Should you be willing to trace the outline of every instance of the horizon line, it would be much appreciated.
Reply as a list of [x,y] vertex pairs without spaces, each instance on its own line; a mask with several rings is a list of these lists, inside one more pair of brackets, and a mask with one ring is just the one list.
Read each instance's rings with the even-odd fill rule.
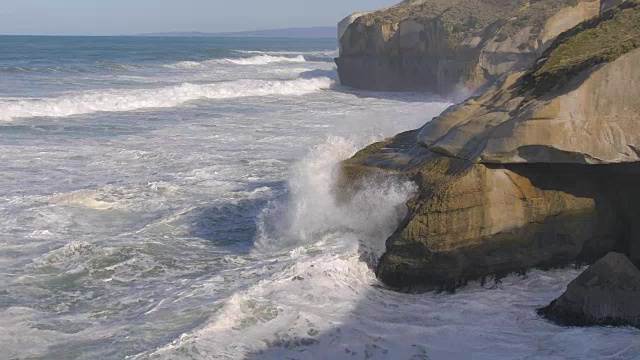
[[[66,36],[89,37],[138,37],[142,36],[153,37],[160,37],[173,34],[194,34],[210,36],[231,37],[237,37],[240,35],[248,33],[261,32],[292,30],[329,29],[337,29],[337,26],[320,26],[298,27],[276,28],[248,30],[230,31],[204,31],[192,30],[182,31],[178,30],[174,31],[156,31],[139,33],[123,34],[94,34],[72,33],[0,33],[0,36],[49,36],[56,37]],[[271,37],[269,36],[257,36],[260,37]],[[175,35],[172,37],[180,37]]]

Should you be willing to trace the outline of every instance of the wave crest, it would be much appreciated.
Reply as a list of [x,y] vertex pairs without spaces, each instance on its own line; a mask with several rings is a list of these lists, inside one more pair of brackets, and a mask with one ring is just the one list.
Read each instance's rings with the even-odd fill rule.
[[230,59],[226,59],[226,61],[237,65],[265,65],[273,63],[291,62],[295,63],[299,63],[306,62],[306,59],[301,55],[294,57],[280,56],[264,55],[261,55],[248,58]]
[[180,62],[172,64],[164,65],[163,66],[163,67],[171,69],[189,69],[200,68],[204,66],[203,63],[195,61],[182,61]]
[[0,120],[9,121],[18,118],[47,117],[60,117],[99,112],[121,112],[155,108],[167,108],[176,107],[187,102],[200,99],[223,99],[280,95],[289,96],[303,95],[321,90],[330,88],[333,84],[333,80],[327,77],[306,79],[298,79],[286,81],[244,80],[212,84],[198,84],[186,83],[179,85],[153,89],[114,90],[92,91],[68,95],[55,98],[11,100],[4,99],[0,101]]

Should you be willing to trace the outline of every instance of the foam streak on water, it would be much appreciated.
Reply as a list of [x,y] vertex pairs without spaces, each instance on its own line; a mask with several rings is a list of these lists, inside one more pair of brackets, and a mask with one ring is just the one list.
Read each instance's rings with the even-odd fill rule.
[[579,270],[533,271],[526,280],[511,276],[493,290],[473,284],[453,295],[436,294],[408,295],[385,290],[371,269],[384,249],[384,242],[406,214],[406,201],[416,193],[415,184],[390,177],[369,184],[349,202],[336,202],[333,190],[341,162],[369,143],[419,126],[449,106],[422,94],[382,94],[343,88],[335,83],[335,41],[264,39],[0,38],[0,213],[0,358],[85,359],[563,359],[632,359],[640,357],[638,330],[606,328],[568,329],[552,325],[536,317],[534,309],[551,301],[578,274]]
[[141,109],[175,107],[189,101],[200,99],[226,99],[242,97],[268,96],[279,95],[302,95],[329,88],[333,81],[329,78],[314,78],[312,79],[300,79],[285,81],[241,80],[230,82],[204,85],[185,83],[181,85],[152,89],[119,90],[115,89],[94,91],[46,99],[36,99],[4,101],[0,100],[0,120],[8,121],[17,118],[40,117],[60,117],[97,112],[121,112]]
[[301,62],[306,62],[304,56],[300,55],[293,57],[263,55],[253,57],[244,59],[225,59],[233,64],[242,65],[265,65],[273,63],[288,62],[300,63]]

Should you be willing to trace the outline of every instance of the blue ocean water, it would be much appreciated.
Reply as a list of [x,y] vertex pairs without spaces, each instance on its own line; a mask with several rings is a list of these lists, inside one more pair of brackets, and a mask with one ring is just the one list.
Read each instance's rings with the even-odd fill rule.
[[450,104],[422,94],[389,94],[358,91],[339,86],[332,58],[337,55],[335,40],[218,38],[52,37],[0,37],[0,337],[1,359],[457,359],[631,359],[640,357],[638,330],[605,328],[564,329],[536,317],[534,309],[558,296],[579,270],[533,271],[525,281],[513,276],[491,291],[475,283],[453,295],[432,294],[410,295],[384,290],[370,269],[406,210],[404,203],[416,192],[413,184],[392,179],[384,186],[371,184],[349,204],[335,203],[332,188],[338,174],[338,163],[369,143],[424,124]]

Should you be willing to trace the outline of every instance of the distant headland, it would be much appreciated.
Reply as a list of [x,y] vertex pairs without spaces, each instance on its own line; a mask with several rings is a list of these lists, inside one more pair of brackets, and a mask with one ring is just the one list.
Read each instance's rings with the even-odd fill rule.
[[271,37],[294,38],[337,38],[337,27],[307,27],[303,28],[293,28],[275,29],[233,32],[222,32],[216,33],[194,32],[169,32],[157,33],[139,34],[136,36],[161,37]]

